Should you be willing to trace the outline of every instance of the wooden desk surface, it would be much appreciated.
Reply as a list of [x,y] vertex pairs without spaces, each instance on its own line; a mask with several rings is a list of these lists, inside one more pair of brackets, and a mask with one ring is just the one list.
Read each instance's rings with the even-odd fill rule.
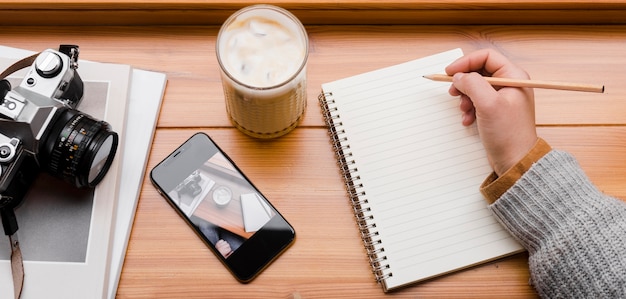
[[167,73],[169,79],[148,165],[148,170],[194,132],[203,130],[215,139],[294,226],[298,234],[295,244],[257,279],[246,285],[238,283],[153,188],[146,175],[142,189],[118,292],[118,298],[243,298],[247,297],[290,298],[299,296],[303,298],[460,297],[536,297],[530,285],[526,254],[521,254],[423,283],[386,295],[374,281],[322,119],[317,99],[321,83],[458,47],[467,52],[486,47],[496,48],[527,70],[533,78],[606,84],[606,94],[596,94],[543,90],[536,90],[538,132],[555,147],[572,152],[601,190],[626,199],[626,54],[626,26],[532,26],[512,25],[508,26],[307,26],[311,41],[308,68],[308,108],[303,124],[290,134],[273,141],[254,140],[238,132],[227,120],[214,48],[218,26],[36,27],[4,26],[0,34],[3,45],[38,50],[64,43],[74,43],[81,46],[81,59],[130,64],[138,68]]
[[[305,24],[496,24],[626,24],[626,1],[620,0],[472,0],[271,0],[261,2],[283,7],[291,11]],[[206,25],[219,25],[231,14],[239,8],[258,2],[246,0],[50,0],[0,0],[0,25],[36,25],[47,26],[51,24],[72,25]]]

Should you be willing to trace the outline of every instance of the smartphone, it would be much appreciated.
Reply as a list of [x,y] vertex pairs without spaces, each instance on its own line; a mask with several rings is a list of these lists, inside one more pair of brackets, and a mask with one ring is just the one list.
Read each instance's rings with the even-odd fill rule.
[[249,282],[254,278],[293,243],[295,239],[295,230],[222,150],[216,144],[209,136],[203,133],[196,133],[151,170],[150,179],[159,192],[181,216],[238,280],[243,283]]

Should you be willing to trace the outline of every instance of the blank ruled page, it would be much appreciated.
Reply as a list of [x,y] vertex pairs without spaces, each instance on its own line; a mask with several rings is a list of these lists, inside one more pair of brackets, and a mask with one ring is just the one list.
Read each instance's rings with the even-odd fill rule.
[[479,186],[491,171],[475,126],[466,127],[462,125],[458,98],[448,95],[449,83],[435,82],[422,78],[426,74],[443,73],[446,66],[463,54],[457,49],[436,55],[321,85],[323,90],[334,102],[328,104],[333,111],[337,128],[346,132],[339,135],[344,138],[341,145],[350,147],[345,152],[357,169],[353,176],[358,177],[365,193],[358,198],[368,202],[361,208],[373,217],[370,232],[377,232],[384,252],[378,254],[378,258],[386,256],[385,262],[391,275],[383,281],[383,288],[387,290],[463,268],[516,252],[522,249],[500,225],[486,208],[487,204],[479,191]]

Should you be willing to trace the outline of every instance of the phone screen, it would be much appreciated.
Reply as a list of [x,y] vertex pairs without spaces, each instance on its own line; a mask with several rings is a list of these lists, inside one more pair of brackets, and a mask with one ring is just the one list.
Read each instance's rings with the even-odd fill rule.
[[158,190],[170,203],[240,281],[246,282],[252,279],[293,242],[295,235],[294,229],[246,177],[225,153],[204,133],[197,133],[155,167],[151,172],[151,180]]

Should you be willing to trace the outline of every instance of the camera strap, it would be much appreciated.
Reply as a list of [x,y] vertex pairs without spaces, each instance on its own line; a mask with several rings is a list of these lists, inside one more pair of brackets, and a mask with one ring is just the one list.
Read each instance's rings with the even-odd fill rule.
[[38,53],[31,56],[22,59],[16,62],[1,73],[0,74],[0,80],[5,78],[11,74],[17,71],[30,66],[32,65],[37,57],[40,53]]
[[[11,266],[14,290],[14,298],[16,299],[20,298],[23,286],[24,278],[23,260],[21,250],[19,246],[19,241],[17,237],[17,223],[13,207],[5,207],[0,210],[0,215],[5,232],[9,238],[11,249]],[[13,64],[0,74],[0,80],[17,71],[32,65],[39,53],[22,59]]]
[[19,242],[17,238],[17,234],[9,235],[9,239],[12,251],[11,256],[11,266],[14,290],[15,299],[17,299],[21,296],[21,292],[23,287],[24,277],[24,272],[22,254],[19,246]]

